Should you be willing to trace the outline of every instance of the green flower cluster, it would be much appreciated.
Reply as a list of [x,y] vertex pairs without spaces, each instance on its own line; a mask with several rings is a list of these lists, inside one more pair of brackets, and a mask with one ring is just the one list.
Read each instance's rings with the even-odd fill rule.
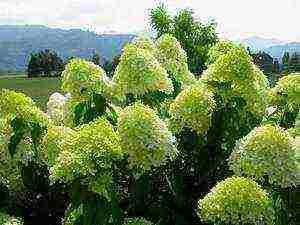
[[187,57],[185,52],[181,47],[180,43],[176,38],[171,35],[167,34],[165,34],[160,37],[156,42],[156,46],[157,48],[156,53],[156,57],[166,70],[170,72],[173,77],[184,85],[192,84],[195,79],[194,75],[189,71],[187,61]]
[[125,221],[123,225],[154,225],[154,224],[148,221],[143,218],[129,218],[125,219]]
[[251,58],[243,47],[237,47],[235,48],[228,48],[217,57],[214,63],[210,65],[208,69],[204,73],[202,80],[208,83],[211,89],[222,96],[226,102],[231,103],[233,97],[242,97],[246,103],[247,109],[254,114],[259,115],[264,115],[266,109],[268,104],[267,96],[268,86],[268,82],[266,76],[251,62]]
[[1,212],[0,213],[0,224],[3,225],[22,225],[23,223],[23,221],[19,218],[15,218],[5,213]]
[[147,50],[153,53],[155,53],[156,49],[156,47],[154,43],[149,37],[143,36],[138,36],[140,37],[136,37],[132,42],[132,44],[141,49]]
[[217,224],[234,224],[269,225],[273,224],[273,210],[271,206],[271,201],[269,198],[267,193],[255,182],[249,178],[237,177],[231,177],[219,183],[202,199],[198,203],[198,214],[202,221]]
[[215,62],[219,56],[227,54],[229,51],[235,48],[238,48],[238,46],[233,43],[233,42],[225,40],[220,40],[209,50],[208,54],[207,65],[209,65]]
[[66,92],[71,93],[72,97],[80,101],[85,100],[94,93],[106,94],[110,88],[111,82],[106,75],[104,70],[100,67],[91,62],[81,59],[72,59],[66,66],[66,67],[62,74],[62,90]]
[[211,124],[212,115],[214,110],[216,106],[213,93],[206,89],[203,83],[198,82],[193,85],[188,87],[181,92],[170,106],[170,111],[169,109],[170,117],[170,125],[172,129],[177,133],[181,131],[182,129],[187,128],[198,133],[199,135],[203,134],[210,128]]
[[265,177],[268,176],[268,182],[274,185],[278,185],[284,188],[287,187],[299,184],[299,171],[297,170],[296,151],[293,140],[286,131],[277,126],[266,125],[264,126],[258,127],[253,130],[243,138],[237,142],[236,146],[230,157],[230,162],[229,160],[230,168],[238,175],[248,176],[257,180],[264,181]]
[[113,80],[116,84],[116,88],[118,89],[117,93],[121,93],[124,95],[128,94],[132,94],[135,96],[140,96],[152,91],[157,91],[155,90],[163,91],[169,93],[173,91],[173,88],[171,80],[168,77],[167,71],[163,68],[154,56],[151,51],[141,48],[140,48],[133,44],[129,44],[124,47],[120,62],[116,70]]
[[48,116],[37,107],[34,102],[31,98],[22,93],[20,93],[10,90],[6,89],[2,89],[0,92],[0,114],[3,118],[11,116],[15,116],[20,119],[21,119],[25,122],[37,122],[46,125],[52,124],[52,123]]
[[40,159],[44,162],[50,167],[52,167],[55,163],[56,159],[61,151],[63,150],[62,146],[63,147],[66,141],[70,135],[74,135],[75,131],[70,128],[63,126],[52,126],[47,129],[47,132],[43,138],[38,152],[39,158]]
[[[105,186],[110,184],[111,176],[111,170],[114,160],[122,156],[119,137],[110,124],[106,119],[102,117],[88,124],[81,125],[75,132],[69,131],[69,134],[63,138],[65,140],[61,144],[62,151],[59,152],[54,164],[50,169],[50,180],[61,180],[68,183],[74,181],[77,177],[88,183],[89,190],[99,193],[106,194],[106,190]],[[55,148],[53,152],[56,152]]]
[[141,171],[150,170],[152,166],[157,167],[165,164],[168,159],[172,159],[177,155],[176,142],[175,138],[168,129],[166,123],[159,118],[155,112],[155,111],[150,108],[139,103],[126,107],[120,114],[118,122],[118,129],[121,140],[121,145],[124,151],[126,151],[129,155],[129,161],[132,167],[136,168]]
[[270,96],[270,100],[272,104],[277,106],[280,108],[287,106],[289,111],[296,111],[300,109],[300,74],[291,74],[280,78],[280,79],[275,87],[271,89],[269,94]]
[[0,180],[9,190],[18,191],[22,190],[24,187],[21,175],[20,163],[26,165],[35,158],[36,154],[33,149],[34,144],[31,138],[32,135],[29,129],[25,131],[17,145],[13,157],[11,154],[8,146],[10,145],[11,138],[15,133],[11,125],[14,118],[21,120],[24,124],[37,123],[43,126],[51,126],[52,122],[45,113],[42,112],[34,103],[32,99],[21,93],[20,93],[4,89],[0,91],[0,116],[1,114],[0,124]]

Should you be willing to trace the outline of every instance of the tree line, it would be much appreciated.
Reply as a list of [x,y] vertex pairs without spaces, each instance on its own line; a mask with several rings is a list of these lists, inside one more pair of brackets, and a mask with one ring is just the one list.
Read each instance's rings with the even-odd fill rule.
[[[64,60],[59,56],[57,52],[51,49],[47,49],[30,54],[26,72],[28,78],[39,77],[59,77],[64,69],[65,65],[72,59],[76,57],[70,57],[66,60]],[[111,61],[105,59],[98,53],[94,53],[88,60],[95,64],[100,66],[105,70],[108,75],[112,75],[119,61],[120,56],[118,55],[114,57]]]

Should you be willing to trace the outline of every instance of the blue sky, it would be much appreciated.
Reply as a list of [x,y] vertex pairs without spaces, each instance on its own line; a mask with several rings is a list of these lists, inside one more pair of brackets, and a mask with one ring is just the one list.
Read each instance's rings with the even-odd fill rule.
[[[124,33],[129,32],[146,31],[150,29],[148,16],[149,10],[162,1],[150,0],[0,0],[0,24],[38,24],[47,25],[52,27],[73,28],[87,28],[99,32],[119,32]],[[163,0],[174,14],[178,8],[188,7],[194,9],[196,18],[204,21],[213,18],[218,22],[218,32],[224,37],[233,39],[244,38],[250,36],[260,36],[268,38],[275,38],[285,41],[300,41],[300,0]]]

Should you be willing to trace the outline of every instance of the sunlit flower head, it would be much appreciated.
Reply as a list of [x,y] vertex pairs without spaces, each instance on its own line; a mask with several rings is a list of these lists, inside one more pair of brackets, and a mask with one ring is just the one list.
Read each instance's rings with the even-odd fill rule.
[[184,85],[191,84],[195,79],[194,75],[189,71],[187,61],[187,57],[185,52],[181,46],[179,41],[174,37],[168,34],[164,35],[162,35],[156,42],[157,49],[156,52],[156,56],[159,61],[173,77]]
[[124,109],[120,114],[118,125],[119,134],[121,138],[121,146],[129,155],[129,159],[131,166],[143,171],[151,169],[151,167],[156,167],[165,164],[168,159],[173,159],[177,154],[175,139],[172,134],[168,129],[166,123],[160,119],[152,109],[139,103],[137,103]]
[[283,187],[287,187],[296,185],[300,183],[299,171],[297,170],[296,151],[295,147],[293,143],[293,139],[289,136],[288,132],[277,126],[266,125],[264,126],[258,127],[253,130],[243,138],[237,142],[236,146],[230,157],[230,168],[238,175],[242,175],[251,177],[259,181],[264,181],[265,177],[268,176],[268,180],[271,184]]
[[287,110],[294,111],[299,110],[300,108],[300,74],[289,74],[291,75],[284,76],[278,81],[275,87],[271,89],[269,94],[271,103],[281,108],[281,109],[287,106]]
[[214,98],[214,94],[208,90],[206,88],[204,85],[198,82],[198,83],[191,86],[185,89],[178,95],[174,101],[170,106],[169,112],[171,117],[169,121],[171,126],[172,130],[177,133],[186,128],[191,130],[201,135],[202,134],[208,131],[211,125],[212,115],[216,105]]
[[198,203],[198,214],[201,220],[205,222],[209,222],[215,224],[249,224],[266,225],[264,224],[273,225],[273,210],[271,207],[271,201],[266,192],[254,181],[248,178],[238,177],[231,177],[219,183],[202,199]]
[[168,77],[167,71],[163,68],[151,52],[147,50],[138,47],[133,44],[129,44],[124,47],[120,62],[116,70],[113,80],[116,84],[117,89],[119,89],[121,93],[126,94],[132,94],[135,96],[140,96],[152,91],[157,91],[157,90],[169,93],[173,91],[173,88],[171,80]]
[[83,59],[73,59],[67,64],[65,69],[62,74],[62,90],[71,94],[74,98],[85,99],[94,93],[106,94],[107,90],[107,85],[108,87],[107,81],[108,79],[104,70],[100,67],[91,62],[87,61]]

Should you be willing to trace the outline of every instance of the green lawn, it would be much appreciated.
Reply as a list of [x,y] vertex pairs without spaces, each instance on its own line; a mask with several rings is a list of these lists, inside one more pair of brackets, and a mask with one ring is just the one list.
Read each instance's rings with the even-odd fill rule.
[[49,96],[52,93],[60,90],[60,79],[58,78],[35,78],[29,79],[24,77],[16,76],[0,76],[0,89],[5,88],[20,91],[31,97],[36,101],[37,105],[43,109],[45,109]]

